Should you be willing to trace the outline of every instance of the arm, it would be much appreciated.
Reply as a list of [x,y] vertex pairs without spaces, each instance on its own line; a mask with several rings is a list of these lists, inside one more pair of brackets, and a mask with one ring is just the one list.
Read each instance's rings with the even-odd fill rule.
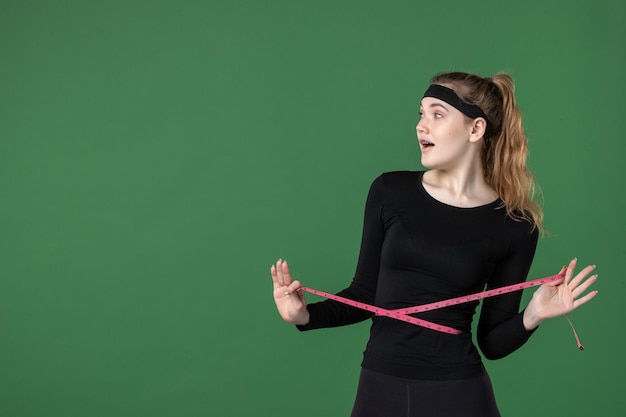
[[[306,305],[302,291],[296,291],[301,286],[299,282],[292,281],[285,264],[280,261],[277,265],[272,267],[272,276],[274,283],[274,298],[280,313],[284,320],[297,325],[300,330],[309,330],[318,328],[333,327],[350,324],[362,321],[371,317],[371,313],[330,300]],[[384,231],[381,219],[381,213],[384,197],[383,177],[379,176],[371,185],[366,202],[363,231],[359,257],[355,275],[349,287],[338,293],[344,297],[372,304],[374,300],[380,262],[380,253],[384,235]]]
[[[597,279],[597,275],[587,276],[595,269],[595,265],[588,266],[575,276],[576,258],[568,265],[564,279],[543,285],[536,290],[526,309],[521,313],[517,313],[521,297],[521,291],[484,300],[478,330],[478,343],[487,359],[499,359],[511,353],[523,345],[541,322],[549,318],[564,315],[591,300],[597,295],[597,290],[582,295]],[[527,242],[519,241],[513,248],[512,254],[506,263],[498,267],[495,275],[494,284],[490,282],[489,287],[494,288],[525,280],[535,250],[537,236]],[[507,276],[516,277],[512,280],[506,279]]]
[[[384,200],[384,183],[383,176],[379,176],[370,187],[366,202],[363,229],[360,250],[355,275],[349,287],[337,294],[341,296],[370,304],[374,304],[380,261],[380,254],[384,236],[384,230],[381,218],[381,213]],[[371,313],[331,300],[321,302],[309,305],[310,320],[307,326],[300,326],[299,330],[308,330],[320,328],[333,327],[351,324],[366,320],[371,317]]]
[[[489,298],[483,301],[477,332],[477,340],[481,350],[487,359],[498,359],[508,355],[523,345],[533,333],[525,328],[523,322],[523,313],[519,312],[522,294],[520,290],[512,293]],[[497,265],[486,288],[492,289],[525,281],[533,259],[539,234],[535,231],[518,233],[512,240],[508,249],[508,256]]]

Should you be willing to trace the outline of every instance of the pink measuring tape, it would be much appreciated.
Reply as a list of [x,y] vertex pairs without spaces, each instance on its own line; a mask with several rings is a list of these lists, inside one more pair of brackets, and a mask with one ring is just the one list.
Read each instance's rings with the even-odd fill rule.
[[[424,312],[465,303],[529,288],[560,280],[565,276],[565,267],[559,274],[521,283],[445,300],[422,305],[399,309],[390,310],[349,299],[343,297],[306,287],[301,287],[298,289],[323,297],[357,308],[374,313],[375,315],[387,317],[420,326],[433,330],[454,335],[462,334],[460,330],[450,327],[434,323],[408,315],[410,314]],[[581,351],[584,349],[572,324],[566,313],[564,316],[570,325],[574,333],[578,346]]]

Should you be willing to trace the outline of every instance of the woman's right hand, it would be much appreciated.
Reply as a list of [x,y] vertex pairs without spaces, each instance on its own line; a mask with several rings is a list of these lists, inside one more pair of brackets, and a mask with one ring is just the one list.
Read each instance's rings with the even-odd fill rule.
[[293,281],[288,268],[287,262],[281,259],[277,261],[276,265],[271,265],[271,274],[273,282],[273,296],[280,316],[287,322],[299,325],[306,325],[309,321],[309,313],[306,306],[304,291],[300,290],[301,285],[299,281]]

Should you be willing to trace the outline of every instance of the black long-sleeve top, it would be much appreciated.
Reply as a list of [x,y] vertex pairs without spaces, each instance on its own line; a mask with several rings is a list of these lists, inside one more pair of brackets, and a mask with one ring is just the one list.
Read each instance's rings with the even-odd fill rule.
[[[459,208],[442,203],[428,194],[422,184],[422,172],[403,171],[382,174],[372,183],[367,199],[361,247],[355,275],[350,285],[338,295],[388,309],[397,309],[434,302],[525,281],[535,252],[538,234],[529,222],[512,220],[506,213],[500,200],[475,208]],[[379,316],[330,300],[307,305],[311,318],[307,326],[298,326],[300,330],[340,326],[372,319],[370,335],[361,366],[391,375],[408,378],[438,380],[468,378],[479,375],[483,370],[482,360],[471,338],[471,322],[479,301],[416,314],[416,317],[462,330],[461,335],[450,335],[389,318]],[[504,357],[522,346],[532,334],[523,327],[520,309],[521,291],[484,299],[477,330],[477,342],[485,357],[491,359]]]

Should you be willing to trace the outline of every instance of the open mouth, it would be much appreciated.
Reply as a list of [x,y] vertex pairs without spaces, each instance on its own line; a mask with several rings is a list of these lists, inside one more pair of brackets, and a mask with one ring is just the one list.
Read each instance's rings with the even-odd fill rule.
[[435,145],[433,143],[426,140],[420,140],[420,145],[425,148],[431,147]]

